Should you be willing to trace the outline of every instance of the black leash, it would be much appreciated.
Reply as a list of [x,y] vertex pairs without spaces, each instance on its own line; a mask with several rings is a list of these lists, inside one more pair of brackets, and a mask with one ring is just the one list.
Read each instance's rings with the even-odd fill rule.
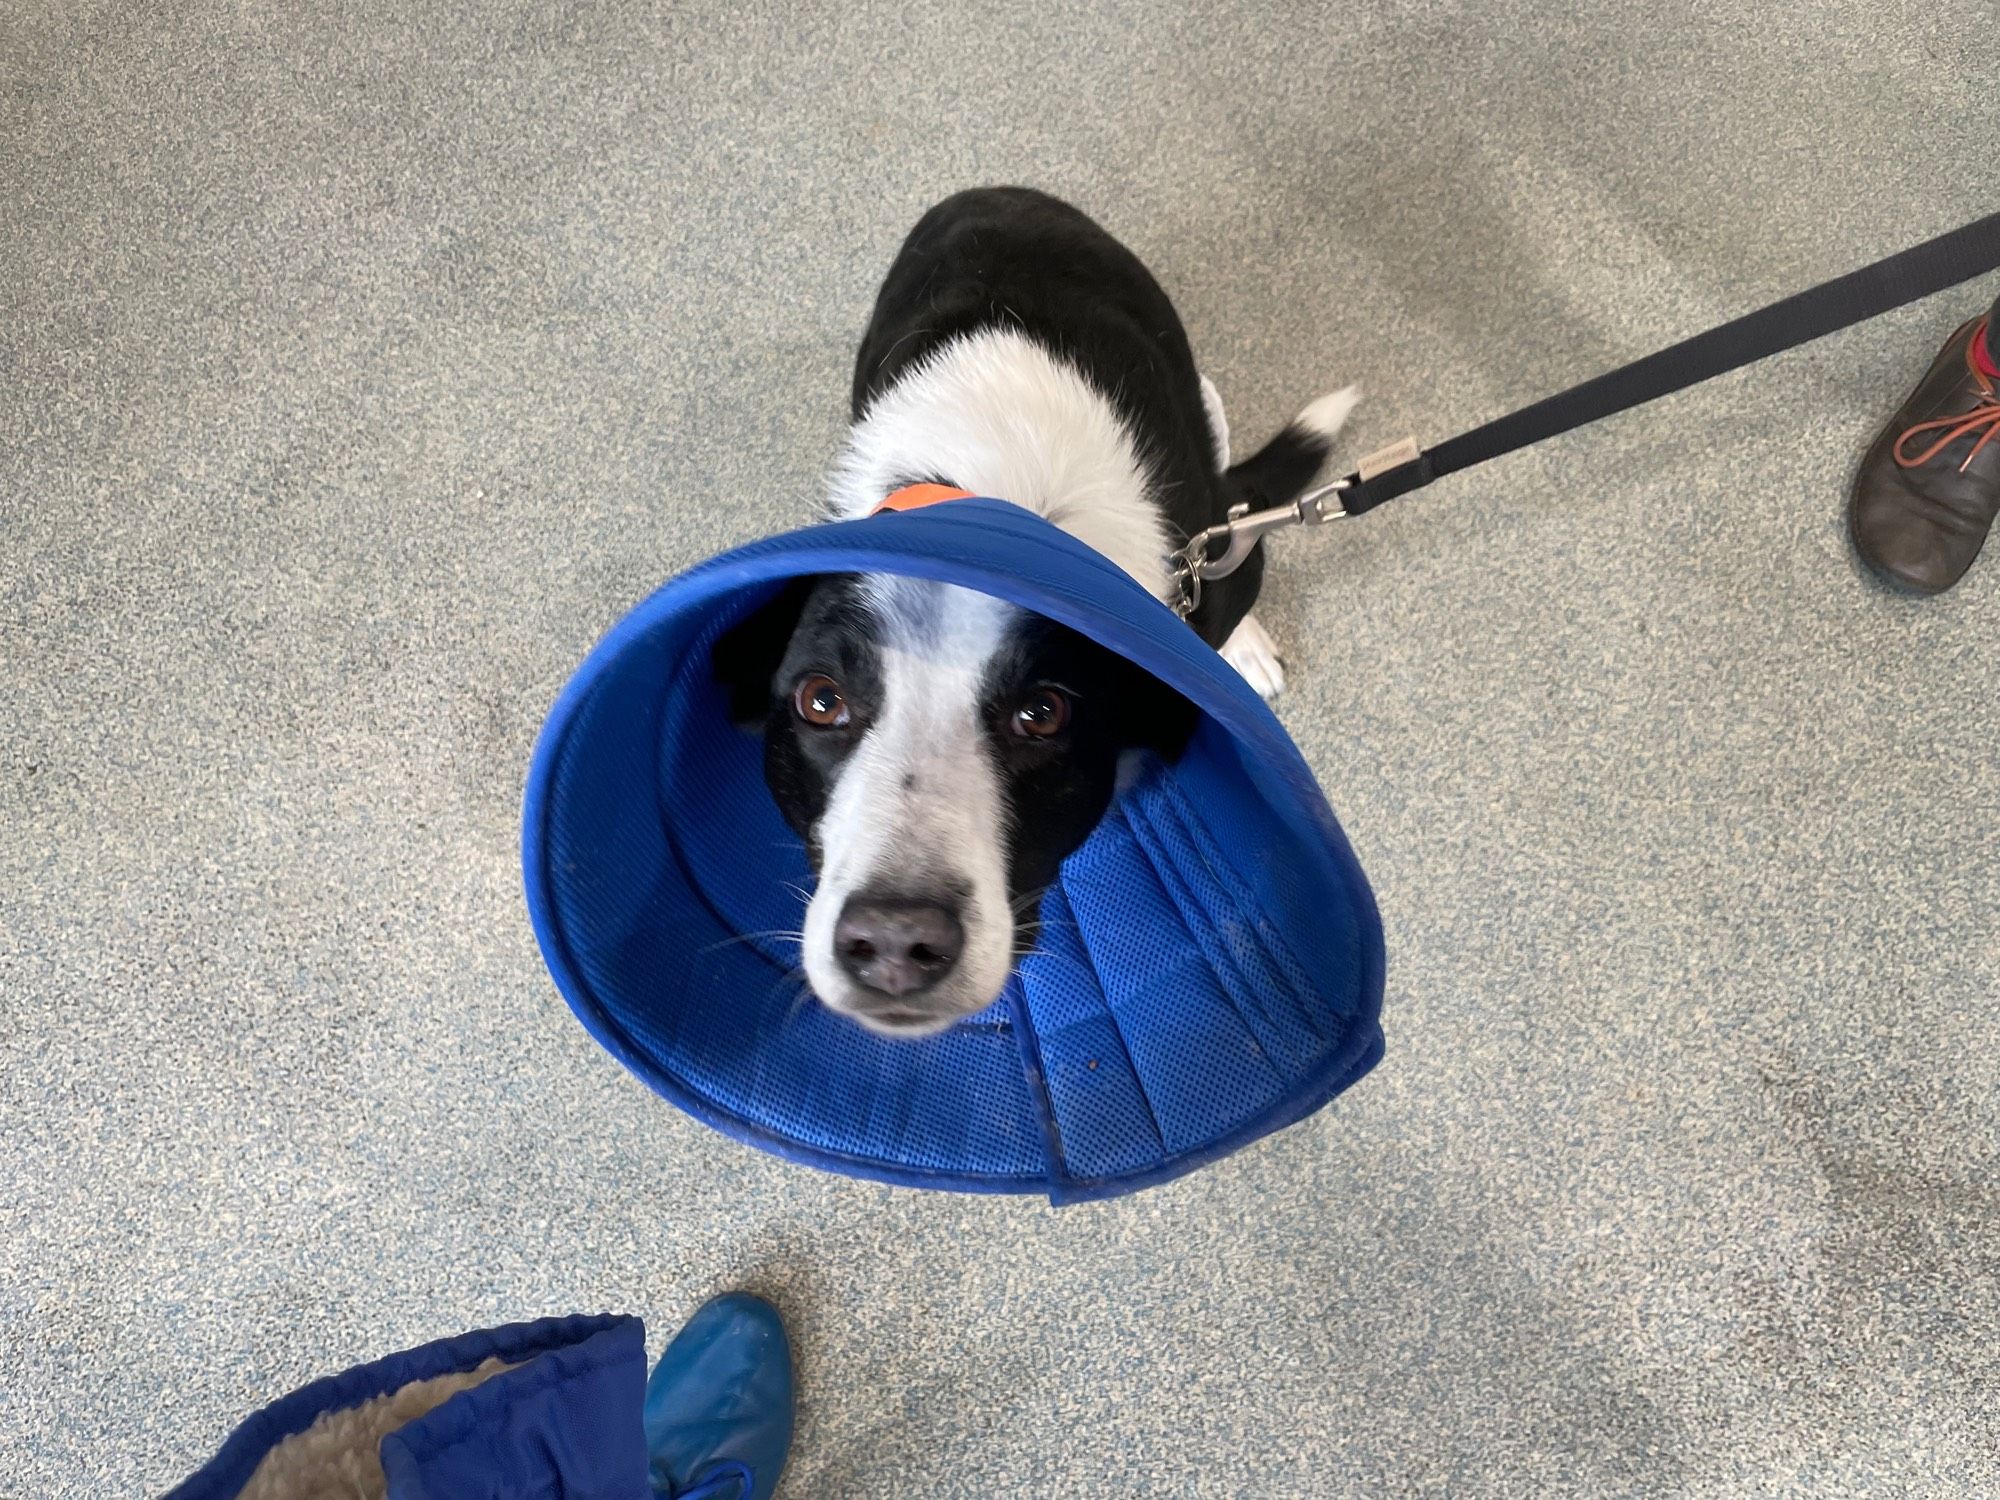
[[1891,311],[2000,267],[2000,213],[1994,214],[1738,318],[1512,412],[1426,450],[1409,438],[1368,456],[1355,472],[1282,508],[1237,516],[1198,535],[1174,560],[1186,614],[1199,602],[1200,584],[1232,573],[1263,533],[1287,525],[1360,515],[1448,476],[1671,394]]
[[1388,468],[1373,471],[1367,462],[1346,480],[1338,500],[1344,513],[1355,516],[1452,474],[1679,391],[1875,317],[2000,267],[2000,212],[1735,319],[1480,426]]

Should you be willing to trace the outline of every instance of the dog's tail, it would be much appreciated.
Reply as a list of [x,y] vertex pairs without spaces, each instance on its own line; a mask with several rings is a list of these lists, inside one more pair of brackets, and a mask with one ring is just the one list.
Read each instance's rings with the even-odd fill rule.
[[1254,455],[1226,471],[1236,498],[1258,510],[1284,505],[1302,493],[1319,474],[1333,448],[1334,441],[1359,399],[1359,387],[1349,386],[1314,400]]

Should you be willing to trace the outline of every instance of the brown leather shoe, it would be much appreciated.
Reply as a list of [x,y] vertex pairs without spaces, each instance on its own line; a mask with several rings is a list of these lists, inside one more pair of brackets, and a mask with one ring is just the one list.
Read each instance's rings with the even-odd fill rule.
[[1974,562],[2000,509],[2000,391],[1972,362],[1972,343],[1987,320],[1981,317],[1961,327],[1946,343],[1932,366],[1869,449],[1855,478],[1849,514],[1850,530],[1857,552],[1874,571],[1894,584],[1926,594],[1940,593],[1955,584]]

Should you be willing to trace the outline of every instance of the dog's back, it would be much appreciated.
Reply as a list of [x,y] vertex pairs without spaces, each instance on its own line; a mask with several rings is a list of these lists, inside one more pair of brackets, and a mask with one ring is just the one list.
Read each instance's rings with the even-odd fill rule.
[[[881,288],[857,360],[852,395],[856,448],[888,448],[869,463],[843,465],[838,510],[879,502],[878,486],[932,478],[1029,505],[1105,552],[1164,597],[1167,553],[1242,502],[1256,509],[1284,503],[1308,486],[1324,461],[1349,402],[1311,408],[1251,458],[1224,472],[1216,462],[1220,447],[1185,330],[1164,290],[1137,257],[1084,213],[1033,188],[999,187],[964,190],[931,208],[909,233]],[[1254,603],[1262,565],[1261,547],[1237,574],[1208,590],[1191,624],[1212,644],[1222,644]],[[1015,454],[993,453],[998,475],[936,471],[965,450],[961,426],[969,419],[993,429],[994,442],[1047,450],[1039,473]],[[1018,494],[1022,479],[1048,492],[1058,475],[1067,483],[1059,493]],[[940,386],[935,403],[915,388]]]

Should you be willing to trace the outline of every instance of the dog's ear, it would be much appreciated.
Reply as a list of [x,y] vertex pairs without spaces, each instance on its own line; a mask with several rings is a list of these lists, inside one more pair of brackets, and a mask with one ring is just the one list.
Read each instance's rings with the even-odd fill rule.
[[1181,756],[1199,723],[1201,712],[1187,698],[1135,664],[1124,662],[1119,685],[1119,700],[1127,706],[1124,715],[1125,732],[1131,745],[1156,751],[1163,759],[1172,762]]
[[726,690],[731,720],[746,730],[762,729],[767,719],[772,699],[774,677],[782,662],[803,609],[817,580],[809,576],[791,579],[775,595],[720,636],[711,651],[711,667],[715,680]]

